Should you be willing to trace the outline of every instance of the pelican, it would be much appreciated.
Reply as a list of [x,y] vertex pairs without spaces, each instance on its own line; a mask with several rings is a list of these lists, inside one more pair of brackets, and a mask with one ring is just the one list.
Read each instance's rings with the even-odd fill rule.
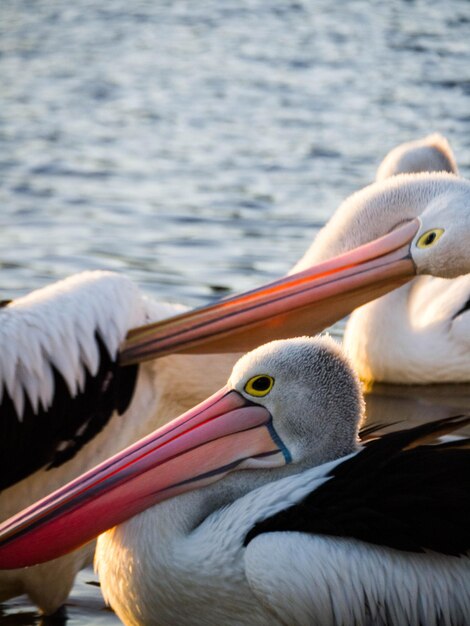
[[[394,292],[361,307],[353,312],[346,327],[344,345],[361,377],[367,381],[376,381],[415,384],[466,382],[470,381],[470,276],[466,274],[452,280],[427,276],[420,276]],[[376,179],[382,180],[401,173],[439,170],[458,173],[455,158],[447,140],[442,136],[435,134],[420,140],[405,143],[395,148],[387,155],[378,169]]]
[[[84,273],[8,304],[0,309],[0,381],[2,413],[3,490],[0,495],[0,509],[3,520],[200,401],[224,382],[239,353],[273,339],[318,332],[361,304],[405,283],[418,272],[451,277],[470,270],[470,258],[465,245],[468,228],[465,207],[470,205],[470,183],[451,175],[429,174],[410,179],[392,179],[371,186],[347,200],[318,238],[324,243],[316,245],[316,262],[306,261],[300,271],[261,288],[165,320],[171,309],[145,298],[125,278],[105,273]],[[25,592],[47,615],[55,611],[65,602],[77,571],[92,558],[93,546],[85,546],[74,554],[38,568],[0,573],[0,601]],[[437,227],[442,235],[424,246],[420,243]]]
[[[233,354],[210,354],[214,350],[224,350],[233,332],[245,345],[258,346],[262,333],[275,338],[287,325],[289,334],[306,323],[308,310],[316,306],[308,327],[319,329],[365,299],[402,283],[414,274],[414,267],[406,249],[419,226],[412,222],[379,241],[302,273],[250,292],[166,321],[163,328],[147,325],[182,309],[151,301],[126,278],[109,272],[85,272],[13,301],[4,302],[0,310],[0,460],[0,519],[6,519],[29,504],[46,495],[207,396],[225,381],[237,357]],[[61,611],[77,572],[92,560],[94,545],[90,544],[69,555],[34,568],[0,572],[0,602],[24,593],[47,615]],[[165,354],[160,360],[138,364],[134,353],[143,347],[146,359]],[[187,347],[194,352],[208,350],[208,354],[171,354]],[[147,345],[149,331],[155,344],[155,349]],[[140,328],[130,333],[126,343],[126,333],[135,326]],[[329,309],[328,302],[337,302],[337,306]],[[251,323],[256,325],[256,333],[249,329]]]
[[429,439],[469,423],[470,417],[448,418],[382,437],[358,449],[357,432],[364,408],[359,381],[335,342],[328,338],[301,338],[271,342],[240,358],[225,387],[209,399],[4,524],[0,530],[0,567],[26,565],[55,556],[112,527],[97,540],[96,565],[105,597],[126,625],[221,624],[246,625],[291,624],[419,626],[425,624],[467,625],[470,612],[469,503],[470,471],[469,439],[427,446]]

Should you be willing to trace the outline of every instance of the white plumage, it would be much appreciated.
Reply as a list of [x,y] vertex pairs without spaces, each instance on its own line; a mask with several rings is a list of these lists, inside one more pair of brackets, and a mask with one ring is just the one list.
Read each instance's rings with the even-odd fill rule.
[[[466,382],[470,380],[470,275],[467,274],[451,280],[429,276],[421,276],[397,290],[361,307],[352,313],[346,328],[344,345],[362,379],[398,383],[423,383]],[[445,171],[458,173],[456,162],[450,146],[444,137],[435,134],[420,140],[406,143],[397,147],[386,156],[376,173],[378,181],[407,172]],[[462,206],[461,211],[468,214],[468,207]]]
[[129,328],[143,324],[148,321],[151,308],[151,302],[141,295],[135,285],[123,276],[109,272],[95,271],[81,273],[31,293],[12,302],[1,311],[0,342],[2,349],[2,359],[0,363],[0,403],[5,388],[13,401],[19,420],[23,417],[25,398],[29,398],[34,411],[49,409],[53,402],[54,388],[51,366],[55,366],[66,381],[70,394],[74,395],[83,390],[86,370],[93,376],[97,373],[100,357],[97,344],[90,340],[90,334],[97,331],[103,340],[112,358],[117,358],[118,349]]
[[421,139],[403,143],[397,146],[388,153],[380,164],[376,174],[376,180],[380,181],[395,175],[406,173],[436,172],[443,171],[458,174],[458,169],[454,155],[447,139],[438,133],[434,133]]
[[[359,478],[362,451],[330,462],[342,451],[355,449],[355,434],[362,411],[358,382],[332,342],[298,338],[291,342],[273,342],[244,357],[235,367],[228,387],[271,410],[275,430],[293,455],[293,464],[278,469],[237,471],[216,483],[162,502],[99,537],[95,560],[104,595],[126,625],[136,626],[185,624],[189,626],[289,624],[335,626],[380,624],[390,626],[432,624],[467,625],[470,608],[470,559],[430,550],[418,553],[368,543],[349,536],[338,537],[300,532],[286,532],[281,526],[253,536],[245,548],[246,539],[255,524],[296,505],[322,486],[334,490],[337,477],[332,477],[345,462],[357,462],[345,473],[350,476],[351,488],[390,460],[385,453],[363,469],[363,478]],[[392,503],[390,524],[401,497],[419,498],[422,467],[418,458],[415,469],[418,478],[413,488],[413,473],[400,488],[393,479],[375,486],[387,503],[387,489]],[[271,392],[261,398],[250,397],[246,385],[255,373],[272,376],[275,382]],[[454,500],[447,514],[445,503],[430,503],[427,524],[439,524],[440,515],[458,517]],[[371,537],[383,521],[373,509],[369,520]],[[469,510],[464,486],[461,491],[462,514]],[[341,510],[355,505],[351,494],[351,504],[337,503]],[[324,463],[318,467],[304,469],[316,463]],[[309,513],[315,519],[315,505]],[[318,442],[312,451],[311,440]]]
[[[370,624],[386,626],[406,624],[410,626],[435,623],[453,625],[467,623],[470,606],[470,598],[464,583],[470,575],[470,563],[468,558],[451,557],[433,553],[412,555],[347,539],[303,535],[299,533],[286,534],[274,533],[258,538],[248,550],[245,557],[246,569],[251,587],[264,605],[275,613],[279,624],[296,624],[307,626],[317,623],[326,626],[341,626]],[[267,618],[261,625],[270,623]],[[273,564],[272,554],[277,557]],[[288,568],[289,578],[284,574]]]
[[[204,503],[204,492],[191,492],[155,506],[100,536],[95,557],[95,566],[100,578],[103,595],[126,625],[140,626],[154,624],[164,626],[182,623],[192,626],[211,626],[215,624],[262,626],[277,622],[273,602],[284,603],[285,590],[269,583],[269,576],[282,578],[294,594],[292,609],[298,611],[296,618],[286,620],[290,624],[315,622],[299,621],[305,607],[298,605],[299,581],[296,576],[291,577],[292,565],[299,557],[295,534],[293,546],[284,532],[280,542],[287,538],[289,552],[263,549],[263,540],[276,543],[277,537],[267,535],[257,538],[245,549],[242,543],[256,521],[274,514],[295,503],[324,481],[323,472],[333,463],[319,471],[315,468],[254,489],[231,503],[230,496],[237,492],[243,493],[250,489],[250,477],[242,475],[226,479],[228,486],[218,483],[221,489],[206,488],[208,505]],[[308,571],[301,568],[301,586],[311,586],[305,578]],[[263,482],[270,480],[265,476]]]

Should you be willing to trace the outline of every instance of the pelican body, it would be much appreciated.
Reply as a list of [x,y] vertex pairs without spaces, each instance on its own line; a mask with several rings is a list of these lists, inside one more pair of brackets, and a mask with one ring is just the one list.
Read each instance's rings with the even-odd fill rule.
[[[83,273],[0,307],[0,383],[4,456],[1,480],[0,509],[3,520],[50,492],[195,404],[222,385],[239,353],[273,339],[318,332],[361,304],[405,283],[418,273],[450,277],[469,271],[470,261],[466,244],[469,227],[466,210],[470,203],[470,183],[449,174],[425,174],[402,178],[396,177],[369,187],[348,198],[319,236],[313,257],[308,253],[293,274],[252,291],[169,318],[172,308],[149,301],[126,279],[107,273]],[[81,547],[79,552],[34,569],[0,573],[0,601],[24,592],[46,613],[52,613],[65,601],[76,573],[91,557],[93,547]],[[418,245],[436,227],[445,233],[425,247]]]
[[[397,290],[359,308],[352,313],[346,328],[344,344],[363,380],[415,384],[466,382],[470,381],[470,276],[466,274],[452,280],[431,276],[420,276]],[[377,181],[408,172],[445,171],[458,174],[455,158],[445,137],[434,134],[421,140],[405,143],[392,150],[384,159],[377,172]]]
[[3,524],[0,530],[0,567],[32,564],[59,555],[109,527],[99,539],[95,561],[104,594],[125,625],[217,624],[264,625],[272,624],[385,625],[446,623],[454,626],[468,624],[470,601],[469,521],[470,453],[467,439],[429,445],[430,439],[470,423],[469,417],[453,417],[390,434],[358,447],[357,435],[364,408],[359,381],[333,340],[302,338],[272,342],[239,359],[226,386],[211,398]]

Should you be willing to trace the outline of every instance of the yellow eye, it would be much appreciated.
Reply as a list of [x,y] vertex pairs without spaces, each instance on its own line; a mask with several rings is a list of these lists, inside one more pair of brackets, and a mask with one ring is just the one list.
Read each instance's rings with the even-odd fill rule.
[[428,231],[423,234],[418,240],[416,244],[418,248],[427,248],[433,245],[437,242],[444,232],[444,229],[437,228]]
[[274,379],[268,375],[264,374],[252,377],[246,384],[244,388],[247,393],[253,396],[262,397],[268,394],[272,388],[274,384]]

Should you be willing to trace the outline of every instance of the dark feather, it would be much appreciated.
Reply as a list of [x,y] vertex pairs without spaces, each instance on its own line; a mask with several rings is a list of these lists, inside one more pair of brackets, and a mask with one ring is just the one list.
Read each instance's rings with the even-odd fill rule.
[[376,438],[378,432],[385,428],[393,426],[401,422],[397,420],[397,421],[389,423],[385,423],[379,422],[368,425],[360,429],[358,434],[360,442],[365,442],[371,439]]
[[459,310],[452,316],[452,320],[456,319],[458,316],[464,313],[469,310],[470,310],[470,297]]
[[25,396],[25,408],[22,420],[19,420],[12,401],[5,388],[0,408],[0,489],[4,489],[16,483],[41,468],[57,467],[74,457],[79,450],[104,428],[114,411],[123,414],[131,402],[136,383],[138,370],[138,365],[122,367],[110,356],[104,343],[99,336],[95,334],[100,356],[98,373],[93,377],[87,370],[84,390],[72,397],[64,379],[57,369],[51,365],[54,381],[54,396],[52,404],[46,412],[41,405],[37,413],[34,412],[29,399]]
[[245,537],[245,546],[260,533],[284,531],[294,531],[352,538],[401,550],[420,552],[431,550],[450,555],[461,555],[470,550],[470,450],[466,449],[469,439],[432,445],[424,445],[428,440],[470,424],[470,416],[458,416],[434,421],[417,427],[387,434],[366,444],[363,450],[338,466],[330,473],[331,478],[297,504],[255,525]]

